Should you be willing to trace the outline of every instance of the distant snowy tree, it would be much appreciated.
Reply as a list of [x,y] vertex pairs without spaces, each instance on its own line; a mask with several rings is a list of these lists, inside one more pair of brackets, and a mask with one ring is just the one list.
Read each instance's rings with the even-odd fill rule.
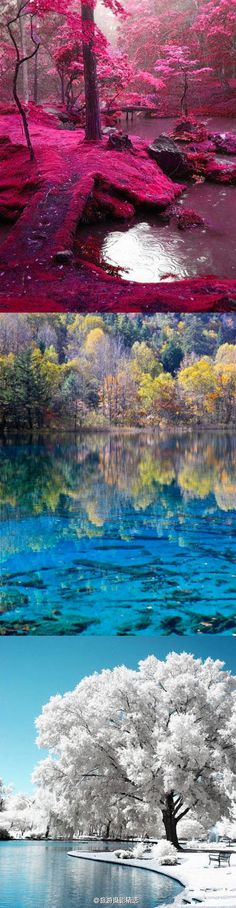
[[14,838],[19,838],[44,837],[46,832],[49,814],[47,805],[42,805],[42,800],[37,799],[37,796],[29,795],[20,792],[16,793],[10,789],[5,792],[4,807],[3,813],[0,816],[0,831],[3,826],[10,836]]
[[74,830],[81,815],[94,818],[96,823],[119,816],[121,824],[130,817],[134,828],[145,827],[145,831],[162,817],[168,840],[178,847],[177,824],[192,811],[197,819],[212,826],[222,815],[229,816],[231,805],[231,789],[235,780],[236,734],[235,681],[223,667],[223,663],[208,658],[205,662],[190,655],[171,653],[163,662],[151,656],[140,663],[138,671],[133,671],[123,666],[87,677],[71,692],[51,698],[36,723],[39,735],[38,745],[50,750],[50,756],[39,765],[34,774],[34,779],[44,792],[52,793],[58,802],[62,798],[70,825]]

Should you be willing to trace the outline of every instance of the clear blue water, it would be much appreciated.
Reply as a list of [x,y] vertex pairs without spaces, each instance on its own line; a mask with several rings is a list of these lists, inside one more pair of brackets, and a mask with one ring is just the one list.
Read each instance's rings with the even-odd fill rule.
[[21,842],[0,843],[0,908],[93,908],[94,898],[109,897],[137,897],[140,908],[154,908],[166,902],[171,903],[181,889],[179,884],[162,876],[148,871],[125,867],[105,864],[69,857],[67,853],[70,850],[94,850],[94,845],[81,845],[62,842],[35,842],[31,843]]
[[228,433],[207,433],[158,436],[154,434],[88,435],[72,440],[58,439],[29,444],[7,444],[0,449],[0,465],[1,537],[0,541],[2,586],[0,606],[0,631],[4,634],[152,634],[231,633],[236,631],[236,437]]

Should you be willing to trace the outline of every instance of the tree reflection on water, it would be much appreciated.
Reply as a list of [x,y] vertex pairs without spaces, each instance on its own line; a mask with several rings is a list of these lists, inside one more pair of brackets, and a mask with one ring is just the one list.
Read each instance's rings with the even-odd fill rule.
[[1,466],[0,475],[2,583],[0,633],[90,633],[94,634],[183,633],[232,633],[236,627],[235,602],[236,584],[235,516],[236,506],[236,437],[225,433],[198,433],[158,434],[148,433],[92,434],[69,438],[44,438],[32,444],[9,443],[1,448]]

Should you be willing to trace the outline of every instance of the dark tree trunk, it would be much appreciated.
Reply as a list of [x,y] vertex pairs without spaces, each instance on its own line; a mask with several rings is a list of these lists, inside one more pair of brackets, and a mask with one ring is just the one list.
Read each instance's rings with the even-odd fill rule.
[[28,427],[31,433],[33,432],[33,422],[31,410],[28,406],[27,409],[27,415]]
[[86,112],[86,121],[85,136],[87,140],[93,141],[97,141],[101,139],[101,123],[97,79],[96,56],[93,49],[94,29],[95,25],[94,20],[94,12],[92,7],[82,0],[81,7],[83,34],[83,51],[84,73]]
[[181,100],[181,109],[182,115],[188,116],[188,104],[187,100],[188,88],[188,76],[186,72],[184,75],[184,89],[183,94]]
[[[28,105],[29,99],[29,80],[28,67],[28,63],[27,59],[25,60],[22,66],[23,91],[24,102]],[[20,15],[19,19],[20,29],[21,48],[22,54],[22,58],[28,58],[27,57],[25,35],[25,28],[23,19]],[[20,12],[22,4],[20,0],[18,0],[18,11]]]
[[60,79],[61,91],[61,102],[64,106],[65,102],[65,77],[64,68],[63,65],[61,69],[58,69],[58,74]]
[[107,822],[105,834],[105,838],[108,839],[109,837],[110,832],[111,820],[110,820]]
[[36,53],[34,60],[34,102],[37,103],[38,101],[38,56]]
[[[6,434],[6,417],[5,412],[2,416],[1,422],[0,425],[0,436],[2,441],[4,442]],[[0,811],[1,809],[1,803],[0,805]]]
[[167,840],[173,844],[180,851],[180,847],[177,834],[177,824],[175,815],[173,794],[171,793],[166,796],[165,806],[162,812],[163,821],[165,829]]
[[17,88],[18,77],[21,63],[17,62],[15,68],[13,80],[13,96],[19,111],[20,115],[22,119],[23,127],[25,135],[31,161],[35,160],[35,155],[30,136],[27,118],[25,111],[21,103],[20,99],[18,95]]
[[30,18],[31,30],[31,37],[34,47],[34,51],[26,56],[21,57],[14,31],[12,27],[17,23],[22,27],[21,16],[22,9],[21,0],[15,17],[7,23],[7,29],[15,50],[16,58],[13,80],[13,96],[21,117],[26,140],[31,160],[35,160],[34,150],[32,144],[28,124],[27,116],[18,94],[18,79],[21,68],[25,66],[32,59],[37,55],[39,48],[39,43],[35,38],[33,32],[33,17]]

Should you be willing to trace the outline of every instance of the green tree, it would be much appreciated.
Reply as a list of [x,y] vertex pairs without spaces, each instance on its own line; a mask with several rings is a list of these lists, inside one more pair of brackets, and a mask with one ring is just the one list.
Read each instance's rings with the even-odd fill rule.
[[45,360],[40,350],[36,347],[33,351],[29,349],[20,354],[15,361],[14,383],[15,395],[15,409],[16,415],[20,422],[25,422],[31,432],[35,427],[42,428],[45,420],[45,412],[51,401],[56,389],[58,381],[60,367],[56,364]]
[[0,357],[0,434],[4,436],[8,425],[11,421],[14,415],[15,409],[14,377],[15,375],[14,365],[15,359],[13,353],[8,355]]
[[166,345],[161,357],[164,371],[170,373],[173,377],[178,370],[182,361],[184,355],[183,350],[180,344],[173,339],[171,339]]

